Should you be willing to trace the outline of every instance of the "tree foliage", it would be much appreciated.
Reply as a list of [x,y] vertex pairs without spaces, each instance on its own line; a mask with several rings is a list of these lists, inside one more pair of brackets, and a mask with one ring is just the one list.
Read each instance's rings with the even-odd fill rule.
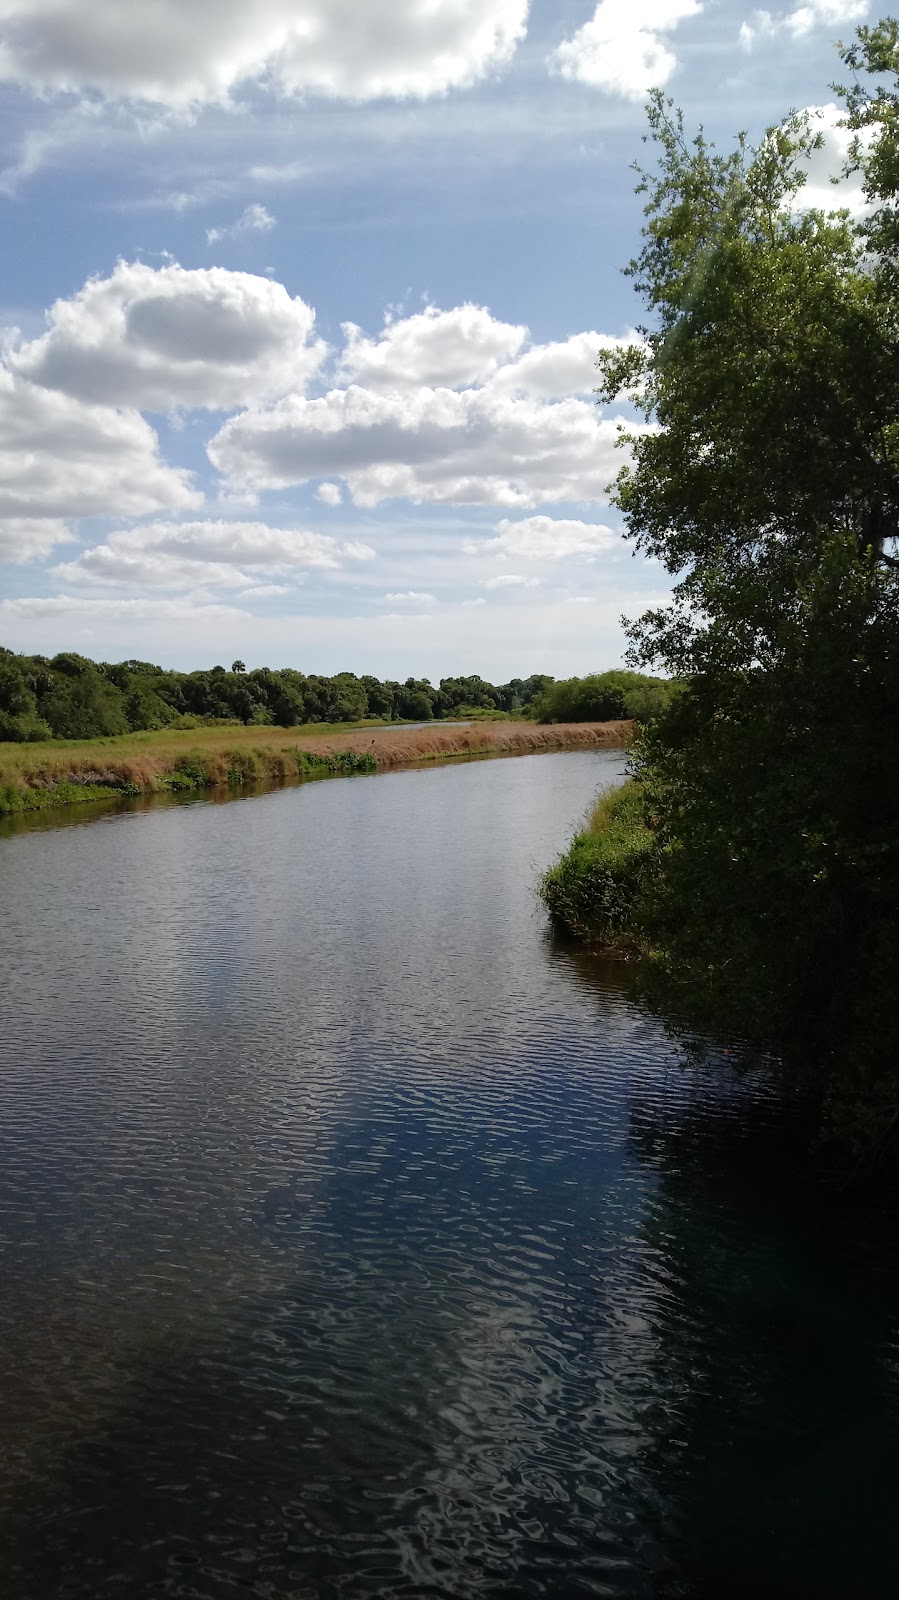
[[803,206],[804,168],[821,139],[811,118],[793,114],[752,148],[744,137],[723,156],[700,133],[688,142],[680,115],[659,93],[650,100],[648,133],[658,164],[639,175],[646,202],[642,250],[629,269],[649,314],[640,345],[601,358],[601,399],[628,396],[655,427],[634,436],[615,490],[631,538],[676,578],[672,602],[631,624],[631,661],[676,675],[687,687],[643,740],[638,768],[657,845],[656,869],[640,913],[657,953],[648,973],[648,992],[682,1025],[726,1034],[771,1053],[817,1096],[824,1124],[870,1152],[889,1143],[899,1122],[899,1028],[891,1001],[899,949],[899,756],[893,738],[899,712],[899,298],[899,39],[893,22],[862,30],[842,58],[856,76],[842,95],[870,210],[860,219]]
[[330,676],[304,674],[293,669],[246,668],[241,660],[234,661],[230,672],[219,664],[207,671],[180,673],[138,660],[98,664],[72,653],[28,657],[0,649],[0,741],[94,738],[185,724],[201,719],[290,727],[310,723],[354,722],[369,718],[427,721],[476,711],[532,714],[530,708],[554,680],[543,673],[496,686],[476,675],[443,678],[438,685],[411,677],[401,682],[343,672]]
[[604,673],[558,681],[548,685],[534,703],[540,722],[553,723],[600,721],[626,719],[648,722],[662,714],[678,687],[673,681],[654,678],[635,671],[615,669]]

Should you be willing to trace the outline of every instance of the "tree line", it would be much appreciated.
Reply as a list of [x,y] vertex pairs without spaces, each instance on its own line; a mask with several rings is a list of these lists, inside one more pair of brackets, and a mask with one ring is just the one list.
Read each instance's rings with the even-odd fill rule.
[[474,674],[443,678],[438,685],[411,677],[402,682],[344,672],[329,676],[302,673],[291,668],[246,670],[243,661],[194,672],[171,671],[147,662],[98,663],[68,651],[52,657],[21,655],[0,648],[0,740],[14,742],[109,737],[136,731],[193,726],[210,720],[290,727],[310,723],[353,723],[369,719],[425,721],[483,714],[523,715],[541,721],[605,720],[648,715],[666,699],[669,688],[636,672],[611,672],[557,682],[548,674],[535,674],[497,686]]

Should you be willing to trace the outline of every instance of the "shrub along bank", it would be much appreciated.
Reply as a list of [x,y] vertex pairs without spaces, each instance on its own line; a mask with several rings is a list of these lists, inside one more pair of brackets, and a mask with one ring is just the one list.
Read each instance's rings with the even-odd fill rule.
[[648,722],[662,715],[682,687],[675,680],[654,677],[634,671],[614,669],[606,672],[549,683],[533,700],[533,713],[539,721],[546,723],[571,722],[627,718],[642,723]]
[[632,779],[619,788],[601,791],[583,826],[559,861],[541,877],[540,893],[556,926],[564,932],[596,943],[606,949],[616,948],[631,954],[645,954],[647,937],[644,897],[654,869],[655,837],[646,820],[641,784]]

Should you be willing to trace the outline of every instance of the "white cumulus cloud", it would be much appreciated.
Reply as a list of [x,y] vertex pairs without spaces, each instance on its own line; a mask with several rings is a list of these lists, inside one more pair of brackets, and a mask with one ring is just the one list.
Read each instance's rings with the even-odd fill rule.
[[266,578],[315,571],[332,571],[346,560],[364,560],[374,556],[374,549],[359,542],[344,544],[321,533],[308,533],[298,528],[272,528],[261,522],[157,522],[110,533],[107,541],[54,568],[54,576],[64,582],[106,584],[137,589],[249,589],[261,573]]
[[750,50],[758,40],[786,34],[794,38],[803,38],[819,26],[833,26],[860,21],[868,13],[868,0],[810,0],[789,12],[775,13],[766,9],[756,9],[751,20],[742,24],[738,34],[743,49]]
[[516,588],[531,588],[539,586],[540,580],[536,578],[529,578],[523,575],[515,574],[503,574],[483,580],[482,586],[487,589],[494,590]]
[[618,536],[607,526],[574,519],[553,518],[545,514],[516,520],[502,519],[496,526],[497,537],[489,540],[467,541],[463,547],[466,554],[485,554],[505,558],[512,557],[530,560],[550,561],[575,556],[593,556],[608,550],[618,542]]
[[665,85],[675,69],[678,60],[664,38],[682,21],[700,14],[703,6],[696,0],[600,0],[592,18],[558,48],[551,59],[551,65],[564,77],[631,99],[641,100],[650,88]]
[[384,598],[387,602],[400,603],[418,603],[431,604],[435,603],[435,596],[429,592],[409,590],[408,591],[392,592],[385,593]]
[[856,136],[864,146],[874,138],[874,129],[863,130],[857,136],[840,124],[845,119],[845,110],[835,103],[829,103],[821,106],[805,108],[813,129],[821,134],[822,142],[819,148],[797,164],[806,179],[795,201],[797,208],[812,207],[827,211],[845,208],[858,217],[870,203],[864,197],[862,173],[856,172],[844,178],[843,174],[850,155],[850,148]]
[[188,473],[165,465],[159,457],[156,433],[136,411],[89,404],[37,387],[0,366],[0,522],[12,530],[10,538],[25,537],[36,554],[37,524],[46,520],[50,542],[59,540],[61,524],[68,518],[112,514],[131,516],[198,506],[203,497],[192,487]]
[[543,399],[562,398],[590,393],[596,385],[596,362],[599,351],[635,342],[637,335],[632,331],[622,339],[593,331],[577,333],[564,340],[527,346],[529,335],[527,326],[508,324],[494,317],[487,308],[467,304],[447,310],[429,307],[422,312],[397,320],[388,319],[379,337],[370,339],[355,323],[342,324],[346,342],[335,377],[341,385],[356,384],[381,394],[403,393],[420,386],[457,388],[489,386],[497,392],[516,393]]
[[88,401],[163,411],[183,407],[229,408],[304,387],[321,363],[326,346],[312,339],[315,312],[299,298],[291,298],[283,286],[264,277],[218,268],[187,270],[176,264],[156,268],[140,263],[119,263],[110,277],[90,279],[72,298],[58,300],[48,314],[48,330],[37,339],[10,348],[6,357],[13,370],[41,385]]
[[93,0],[2,0],[0,7],[0,77],[36,91],[97,91],[109,98],[132,98],[178,108],[227,102],[237,86],[254,81],[277,95],[313,94],[355,100],[430,96],[471,85],[510,59],[525,30],[529,0],[253,0]]
[[0,562],[21,563],[45,558],[59,543],[71,542],[73,536],[65,521],[57,518],[19,517],[0,518]]
[[238,492],[283,488],[327,475],[343,477],[356,503],[368,507],[398,496],[430,503],[482,503],[528,508],[542,501],[578,501],[602,497],[619,464],[616,422],[600,418],[594,405],[574,399],[551,403],[479,389],[418,388],[406,394],[380,394],[354,385],[312,400],[293,394],[269,409],[249,411],[228,421],[207,447],[211,461]]
[[497,321],[486,308],[468,304],[445,311],[432,307],[410,317],[388,322],[378,339],[369,338],[352,322],[343,325],[346,342],[338,373],[339,383],[355,383],[380,393],[401,392],[421,386],[458,388],[482,383],[521,349],[528,328]]
[[342,492],[339,485],[331,482],[322,482],[316,491],[316,496],[320,502],[331,507],[336,507],[342,503]]
[[314,570],[335,570],[346,559],[364,559],[374,553],[366,546],[342,544],[328,536],[296,529],[278,529],[259,522],[197,521],[152,523],[112,533],[105,542],[88,549],[74,560],[54,567],[54,574],[61,582],[157,589],[228,588],[244,590],[255,585],[259,575],[268,578]]
[[588,394],[597,386],[596,361],[600,351],[634,343],[637,337],[634,332],[621,339],[595,332],[581,332],[565,340],[533,346],[517,359],[500,367],[490,381],[490,386],[495,392],[518,393],[544,399],[557,399]]

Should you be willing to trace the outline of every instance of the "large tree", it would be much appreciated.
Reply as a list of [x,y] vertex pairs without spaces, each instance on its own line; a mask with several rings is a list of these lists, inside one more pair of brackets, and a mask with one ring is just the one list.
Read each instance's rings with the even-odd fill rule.
[[636,545],[661,561],[676,580],[671,602],[631,625],[633,664],[661,666],[690,685],[644,742],[640,763],[659,847],[657,872],[643,913],[656,953],[649,988],[673,1015],[777,1053],[784,1067],[816,1089],[825,1122],[870,1149],[887,1141],[899,1119],[899,1029],[892,1002],[899,957],[899,756],[893,739],[899,714],[899,336],[897,191],[899,187],[899,41],[895,22],[864,30],[843,57],[855,76],[843,99],[869,208],[862,217],[804,206],[805,171],[823,136],[813,117],[792,114],[753,147],[743,137],[723,156],[700,133],[688,142],[680,116],[659,93],[651,99],[649,137],[658,161],[639,177],[646,204],[642,251],[629,268],[648,311],[640,345],[601,358],[601,400],[628,395],[656,427],[629,439],[631,462],[617,477],[616,498]]

